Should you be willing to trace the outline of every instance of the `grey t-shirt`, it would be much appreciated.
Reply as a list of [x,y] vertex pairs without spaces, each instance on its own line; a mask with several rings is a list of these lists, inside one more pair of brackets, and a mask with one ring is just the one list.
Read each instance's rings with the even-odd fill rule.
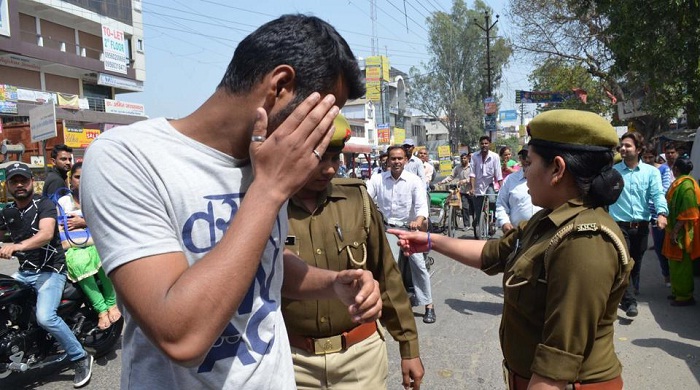
[[[106,131],[92,143],[86,154],[81,181],[81,195],[82,207],[107,273],[124,264],[149,256],[171,252],[182,252],[192,266],[218,243],[235,215],[254,174],[251,166],[183,135],[161,117]],[[187,369],[172,362],[149,341],[126,310],[126,325],[123,337],[121,388],[172,389],[228,388],[233,389],[295,389],[291,354],[280,308],[283,271],[282,255],[287,229],[286,205],[284,205],[273,228],[256,276],[245,299],[219,339],[214,344],[201,366]]]

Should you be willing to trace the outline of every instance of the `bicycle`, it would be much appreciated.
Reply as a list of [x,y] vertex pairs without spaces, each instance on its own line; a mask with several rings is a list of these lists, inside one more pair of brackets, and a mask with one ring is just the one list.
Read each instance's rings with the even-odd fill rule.
[[[461,219],[461,197],[457,186],[453,184],[447,186],[448,190],[442,190],[443,186],[436,186],[437,190],[430,192],[430,213],[431,227],[430,231],[436,233],[446,233],[450,237],[454,237],[457,229],[459,219]],[[436,222],[432,222],[433,218]]]
[[492,197],[496,201],[497,194],[485,194],[483,195],[476,195],[476,196],[485,198],[483,202],[482,201],[481,213],[476,229],[477,235],[482,239],[488,240],[494,236],[496,232],[496,223],[495,219],[494,210],[491,210],[489,198]]

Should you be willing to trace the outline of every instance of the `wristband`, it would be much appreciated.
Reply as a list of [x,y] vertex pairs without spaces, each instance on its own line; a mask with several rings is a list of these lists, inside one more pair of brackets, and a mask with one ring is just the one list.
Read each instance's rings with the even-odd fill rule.
[[432,248],[432,244],[430,236],[430,232],[428,232],[427,235],[428,249],[428,253]]

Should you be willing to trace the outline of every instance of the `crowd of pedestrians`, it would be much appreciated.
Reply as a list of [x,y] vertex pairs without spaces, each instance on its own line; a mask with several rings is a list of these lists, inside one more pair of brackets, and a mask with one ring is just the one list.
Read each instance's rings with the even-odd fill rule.
[[[9,230],[13,242],[0,248],[2,259],[17,251],[28,252],[16,277],[37,289],[37,320],[63,347],[75,367],[75,387],[84,386],[90,379],[93,359],[56,314],[66,275],[84,289],[99,316],[100,330],[124,319],[121,384],[123,388],[170,388],[303,389],[386,388],[389,369],[383,327],[399,344],[403,388],[419,389],[425,373],[412,306],[423,308],[422,321],[428,325],[437,321],[426,254],[432,250],[491,275],[502,274],[504,304],[500,335],[507,385],[510,390],[533,388],[622,389],[622,365],[614,349],[614,325],[619,307],[631,318],[639,314],[636,297],[644,291],[640,283],[641,262],[651,234],[664,282],[669,284],[671,306],[694,306],[693,261],[700,257],[700,186],[690,175],[694,164],[671,143],[660,154],[635,131],[619,137],[608,121],[595,113],[572,110],[551,110],[538,115],[528,125],[529,143],[516,152],[507,146],[495,153],[490,136],[481,136],[478,151],[462,153],[451,173],[437,184],[456,182],[460,192],[463,230],[472,229],[475,240],[430,233],[428,193],[437,176],[426,149],[409,138],[382,153],[369,181],[340,178],[342,150],[350,135],[350,125],[339,113],[346,101],[364,96],[361,70],[347,43],[331,25],[311,15],[286,15],[261,26],[239,44],[224,76],[211,98],[190,115],[178,120],[156,118],[108,131],[92,143],[83,163],[73,164],[72,150],[63,144],[54,148],[43,197],[33,194],[31,170],[21,162],[7,169],[7,187],[25,223],[22,229]],[[487,240],[476,228],[484,207],[493,214],[503,237]],[[407,258],[411,289],[396,262]],[[614,149],[619,150],[621,162],[614,164]],[[124,163],[127,154],[140,164]]]

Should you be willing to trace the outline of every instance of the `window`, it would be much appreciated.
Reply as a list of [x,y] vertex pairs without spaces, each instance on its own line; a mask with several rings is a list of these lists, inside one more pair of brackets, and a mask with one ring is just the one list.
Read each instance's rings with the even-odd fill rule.
[[144,43],[143,39],[137,39],[137,45],[136,43],[137,48],[137,52],[142,53],[144,53]]

